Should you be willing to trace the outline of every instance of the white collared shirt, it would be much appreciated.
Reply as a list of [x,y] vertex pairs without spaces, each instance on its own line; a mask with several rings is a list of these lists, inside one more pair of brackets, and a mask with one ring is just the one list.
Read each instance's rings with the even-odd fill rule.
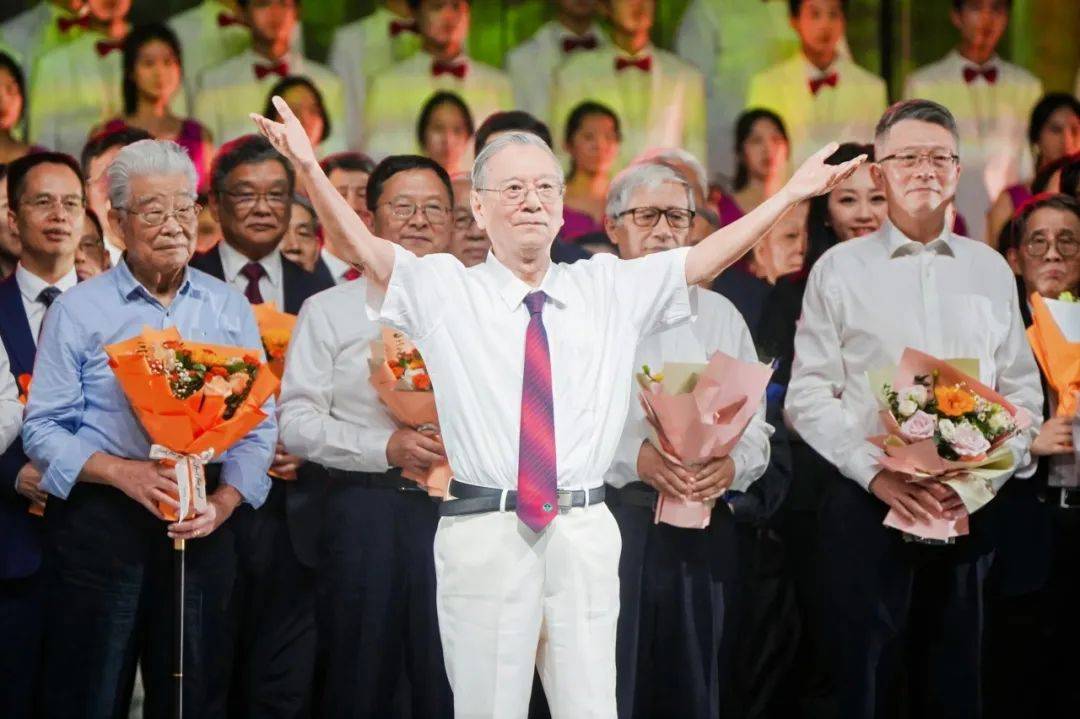
[[[756,74],[751,78],[745,107],[769,108],[784,120],[791,147],[791,167],[797,167],[811,155],[832,141],[872,142],[877,122],[887,106],[886,85],[882,79],[840,54],[825,71],[816,68],[800,50],[787,59]],[[815,95],[810,88],[810,81],[836,72],[836,86],[823,85]]]
[[964,68],[977,66],[953,50],[939,61],[919,69],[907,79],[905,97],[933,100],[949,108],[957,123],[960,137],[959,150],[962,171],[957,189],[956,203],[967,224],[970,236],[978,241],[986,238],[986,215],[992,203],[1005,188],[1029,178],[1034,170],[1027,139],[1027,130],[1032,109],[1042,95],[1042,85],[1036,77],[1024,69],[1003,61],[996,56],[977,69],[995,68],[998,76],[993,84],[978,76],[970,84],[964,80]]
[[[569,53],[563,51],[563,40],[580,38],[555,19],[544,24],[531,38],[507,53],[506,67],[513,83],[515,100],[519,108],[550,124],[551,83],[554,72],[568,59],[582,53],[591,52],[585,49],[577,49]],[[597,24],[593,23],[583,37],[591,36],[596,39],[598,48],[610,45],[609,41]]]
[[[745,321],[731,302],[715,292],[691,286],[689,291],[697,311],[696,316],[688,323],[648,336],[641,341],[634,364],[634,375],[645,364],[658,369],[668,362],[706,363],[717,350],[746,362],[758,362],[758,357]],[[736,471],[730,490],[744,491],[766,471],[771,453],[769,440],[774,430],[765,420],[766,402],[763,395],[760,407],[740,440],[731,452]],[[650,435],[644,412],[636,398],[641,390],[635,375],[630,380],[632,399],[623,434],[615,459],[605,477],[605,482],[617,488],[640,479],[636,470],[640,446]]]
[[[455,257],[441,253],[420,258],[395,245],[395,263],[386,294],[369,284],[368,311],[372,317],[395,327],[410,336],[425,359],[435,390],[441,430],[449,461],[459,481],[487,487],[516,490],[525,335],[530,315],[522,300],[533,290],[490,254],[484,263],[467,269]],[[552,264],[539,287],[549,295],[542,314],[550,349],[558,488],[580,489],[600,486],[620,441],[630,397],[630,377],[640,336],[685,322],[693,315],[685,277],[686,247],[626,262],[606,253],[571,265]]]
[[352,265],[337,257],[325,247],[321,249],[321,257],[336,285],[342,284],[348,281],[345,275],[353,268]]
[[32,273],[19,263],[15,269],[16,282],[19,288],[23,305],[30,328],[31,335],[36,345],[42,322],[46,313],[46,306],[38,300],[41,291],[50,286],[55,286],[63,292],[77,285],[77,277],[74,267],[53,285]]
[[[257,261],[266,270],[258,282],[263,301],[275,303],[279,310],[284,310],[284,298],[282,260],[279,247]],[[218,243],[225,281],[244,294],[248,284],[248,278],[240,272],[251,260],[232,247],[225,240]]]
[[[788,421],[806,442],[842,472],[866,488],[880,468],[876,461],[879,452],[865,438],[883,432],[877,401],[865,373],[896,364],[905,348],[911,347],[941,359],[978,359],[981,381],[1030,414],[1036,427],[1042,418],[1042,392],[1038,371],[1024,332],[1014,277],[1001,255],[987,245],[945,231],[926,247],[907,238],[888,220],[876,233],[836,245],[815,264],[810,274],[795,338],[795,358],[785,406]],[[1018,476],[1028,476],[1035,468],[1029,453],[1034,428],[1011,440]],[[1012,469],[996,479],[997,488],[1012,474]]]
[[366,281],[362,279],[312,295],[303,305],[290,341],[278,408],[280,436],[288,451],[325,466],[346,471],[380,473],[389,470],[385,448],[391,436],[398,427],[369,382],[370,343],[381,340],[381,327],[359,309],[366,296]]

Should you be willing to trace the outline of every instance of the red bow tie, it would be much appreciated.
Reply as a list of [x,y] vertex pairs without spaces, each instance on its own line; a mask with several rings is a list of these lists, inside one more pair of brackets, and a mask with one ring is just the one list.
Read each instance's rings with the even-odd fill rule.
[[62,34],[66,34],[74,27],[80,27],[84,29],[90,28],[91,24],[91,17],[88,13],[83,15],[68,18],[62,17],[57,18],[57,24],[58,28]]
[[568,54],[578,50],[595,50],[598,45],[597,39],[594,35],[590,34],[579,37],[565,37],[562,41],[562,52]]
[[650,72],[652,65],[652,56],[644,56],[636,59],[623,57],[617,57],[615,63],[615,68],[617,72],[621,72],[630,67],[635,67],[644,72]]
[[283,78],[287,76],[289,72],[289,68],[286,62],[282,61],[272,65],[266,65],[258,63],[254,64],[254,72],[257,79],[261,80],[271,74],[275,74]]
[[998,75],[998,69],[993,66],[983,68],[979,68],[972,66],[965,66],[963,70],[963,76],[966,83],[971,83],[981,76],[985,79],[987,83],[992,84],[996,82]]
[[432,75],[436,77],[445,74],[450,74],[460,79],[465,79],[467,72],[467,64],[463,62],[454,63],[448,62],[435,61],[432,65]]
[[812,94],[816,96],[823,86],[829,86],[835,88],[838,83],[838,74],[834,72],[825,76],[809,80],[809,87]]
[[415,21],[411,20],[392,20],[389,25],[389,34],[392,39],[404,32],[416,34],[419,32]]
[[224,28],[232,26],[245,26],[245,22],[241,19],[233,15],[221,11],[217,16],[217,24],[219,28]]
[[123,47],[123,41],[111,41],[103,40],[97,42],[95,45],[96,52],[101,58],[105,58],[110,53],[115,50],[121,50]]

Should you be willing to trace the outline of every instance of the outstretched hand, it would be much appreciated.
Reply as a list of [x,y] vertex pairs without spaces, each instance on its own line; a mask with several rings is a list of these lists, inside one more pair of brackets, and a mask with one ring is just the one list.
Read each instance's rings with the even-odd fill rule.
[[795,202],[828,193],[852,174],[868,157],[864,154],[838,165],[827,164],[826,159],[832,155],[839,147],[838,143],[833,142],[824,147],[809,158],[798,168],[785,187]]
[[281,97],[274,95],[272,102],[283,122],[276,122],[253,112],[250,116],[262,134],[268,139],[275,149],[287,158],[298,168],[308,167],[317,161],[314,149],[306,132],[296,116]]

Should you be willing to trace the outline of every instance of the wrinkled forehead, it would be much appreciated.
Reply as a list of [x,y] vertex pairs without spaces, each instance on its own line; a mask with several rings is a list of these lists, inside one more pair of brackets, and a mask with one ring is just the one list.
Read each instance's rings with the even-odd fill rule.
[[137,207],[158,202],[179,201],[194,201],[196,194],[190,184],[189,178],[183,174],[158,174],[154,175],[136,175],[131,177],[130,182],[131,202],[132,206]]
[[562,183],[563,174],[561,167],[549,151],[530,145],[509,144],[498,151],[488,160],[484,168],[484,180],[488,185],[495,186],[512,179],[527,181],[542,179],[554,179]]
[[892,126],[885,135],[877,140],[875,151],[876,156],[883,157],[901,150],[929,151],[942,150],[952,153],[957,153],[957,140],[948,129],[938,124],[915,119],[904,119]]
[[689,209],[689,188],[684,184],[668,180],[653,186],[643,185],[634,189],[629,198],[629,207],[656,207],[662,209],[670,209],[674,208]]

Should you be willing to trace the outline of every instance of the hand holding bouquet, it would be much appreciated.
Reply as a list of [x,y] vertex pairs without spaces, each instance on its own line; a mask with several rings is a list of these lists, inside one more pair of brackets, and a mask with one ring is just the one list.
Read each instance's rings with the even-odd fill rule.
[[[879,461],[883,468],[909,476],[915,482],[942,482],[956,492],[969,514],[975,512],[994,497],[991,479],[1011,469],[1014,463],[1013,453],[1003,444],[1031,423],[1029,418],[995,391],[979,382],[977,362],[961,360],[946,362],[909,348],[904,351],[899,366],[870,373],[870,381],[882,408],[880,416],[888,434],[868,438],[883,451]],[[967,518],[910,523],[891,510],[884,523],[922,539],[947,540],[967,533]]]
[[109,362],[132,408],[152,442],[150,457],[176,467],[179,509],[162,504],[159,510],[170,520],[190,518],[206,510],[204,464],[224,452],[267,417],[260,407],[276,390],[278,381],[259,356],[259,350],[190,342],[182,339],[176,327],[159,330],[145,327],[137,337],[105,347]]

